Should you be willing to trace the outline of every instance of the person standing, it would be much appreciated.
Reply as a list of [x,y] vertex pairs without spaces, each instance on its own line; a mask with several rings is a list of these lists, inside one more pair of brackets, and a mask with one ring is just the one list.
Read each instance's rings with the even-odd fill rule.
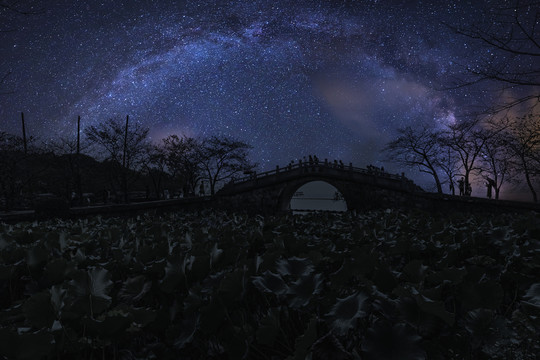
[[492,190],[494,186],[495,181],[488,177],[489,178],[486,178],[487,196],[490,200],[492,197]]
[[471,196],[472,192],[472,187],[470,183],[467,183],[466,190],[466,196]]
[[463,196],[464,194],[464,179],[462,178],[458,180],[459,196]]

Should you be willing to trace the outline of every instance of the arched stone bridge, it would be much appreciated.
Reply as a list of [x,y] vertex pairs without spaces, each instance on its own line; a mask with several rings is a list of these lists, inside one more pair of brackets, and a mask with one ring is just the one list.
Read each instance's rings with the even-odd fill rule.
[[349,210],[358,210],[385,207],[395,207],[406,206],[411,200],[411,195],[424,191],[403,175],[390,174],[373,167],[367,169],[344,165],[321,162],[304,162],[292,164],[282,168],[278,167],[274,170],[251,175],[231,182],[223,187],[216,195],[216,199],[221,207],[234,210],[242,210],[266,213],[277,213],[289,210],[290,201],[294,193],[304,184],[314,181],[324,181],[334,186],[343,196]]

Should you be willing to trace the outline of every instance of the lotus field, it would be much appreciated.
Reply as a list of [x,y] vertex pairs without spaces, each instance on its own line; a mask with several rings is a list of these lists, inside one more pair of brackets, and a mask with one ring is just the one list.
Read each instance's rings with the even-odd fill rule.
[[208,211],[193,213],[145,214],[130,218],[92,218],[77,220],[54,220],[38,223],[0,224],[0,358],[15,359],[449,359],[535,359],[540,352],[540,216],[533,214],[509,215],[435,215],[411,211],[383,210],[357,214],[320,214],[269,217]]

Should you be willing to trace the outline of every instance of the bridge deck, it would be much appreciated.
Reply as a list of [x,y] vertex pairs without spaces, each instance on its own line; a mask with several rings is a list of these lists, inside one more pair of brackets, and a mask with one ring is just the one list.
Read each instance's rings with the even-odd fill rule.
[[391,183],[399,183],[401,189],[405,183],[407,188],[411,189],[422,190],[402,174],[401,175],[388,173],[381,169],[375,167],[367,168],[363,168],[355,167],[351,164],[347,165],[322,162],[299,162],[282,167],[276,166],[274,170],[258,173],[254,172],[242,178],[233,180],[224,186],[220,191],[222,193],[233,193],[237,191],[243,191],[250,188],[268,186],[283,181],[287,181],[306,176],[320,177],[322,181],[326,178],[371,182],[375,179],[379,181],[386,180]]

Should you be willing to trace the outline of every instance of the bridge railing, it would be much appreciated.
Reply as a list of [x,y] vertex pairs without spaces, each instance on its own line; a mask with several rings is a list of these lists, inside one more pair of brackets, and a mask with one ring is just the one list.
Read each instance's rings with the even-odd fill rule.
[[385,172],[384,170],[373,166],[366,168],[355,167],[350,162],[348,166],[347,164],[322,161],[317,162],[313,161],[311,162],[301,162],[291,163],[283,167],[276,166],[275,169],[263,172],[252,172],[243,177],[237,179],[233,179],[229,185],[234,185],[242,183],[271,177],[280,174],[284,174],[295,171],[298,169],[304,169],[321,170],[328,169],[341,170],[345,172],[361,174],[372,175],[379,177],[400,180],[405,179],[404,174],[393,174]]

